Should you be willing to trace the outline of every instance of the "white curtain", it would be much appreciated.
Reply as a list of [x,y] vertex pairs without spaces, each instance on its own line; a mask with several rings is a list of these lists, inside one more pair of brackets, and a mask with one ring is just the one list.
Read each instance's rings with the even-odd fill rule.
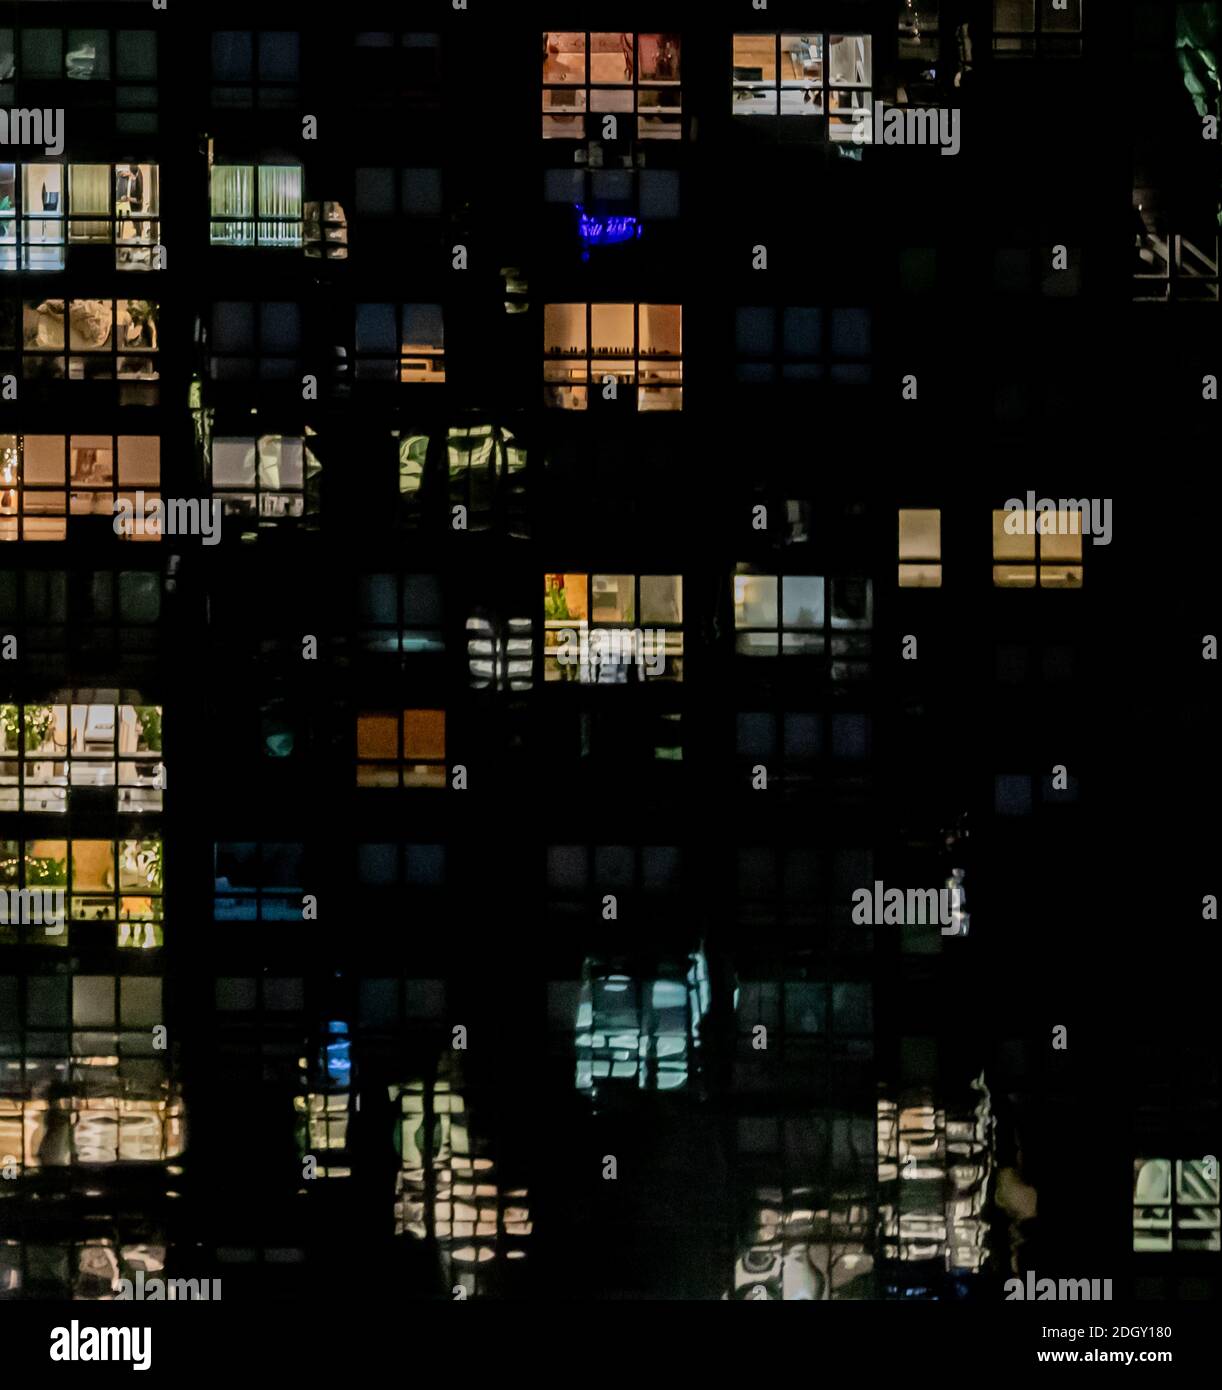
[[254,166],[219,166],[213,166],[211,182],[211,210],[212,214],[211,241],[215,244],[253,244],[254,230],[253,221],[217,221],[218,218],[254,218]]
[[69,232],[69,239],[74,242],[90,241],[105,242],[110,241],[110,225],[108,221],[77,221],[78,213],[92,214],[96,217],[108,217],[111,210],[110,197],[111,166],[107,165],[88,165],[74,164],[69,167],[69,210],[73,217]]
[[303,189],[302,168],[293,166],[258,166],[259,208],[259,244],[298,246],[302,244]]

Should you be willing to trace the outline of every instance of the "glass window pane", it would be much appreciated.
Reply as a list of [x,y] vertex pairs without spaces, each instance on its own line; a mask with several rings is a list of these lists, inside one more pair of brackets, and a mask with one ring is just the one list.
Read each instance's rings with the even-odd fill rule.
[[258,42],[260,79],[266,81],[295,81],[298,76],[300,36],[296,31],[260,32]]
[[640,621],[644,623],[678,623],[682,621],[682,581],[680,576],[642,576],[640,580],[641,613]]
[[941,559],[940,526],[940,510],[901,509],[899,513],[899,556],[901,560],[922,561],[936,561]]
[[110,78],[109,30],[69,30],[64,74],[70,79],[87,80],[105,80]]
[[771,355],[775,350],[775,326],[776,310],[770,307],[739,307],[736,312],[736,346],[739,353],[761,356]]
[[441,171],[434,168],[407,168],[402,171],[403,207],[408,214],[418,216],[439,216],[442,209]]
[[250,31],[221,31],[213,34],[212,46],[213,77],[222,81],[248,81],[252,78],[253,60],[253,37]]
[[778,579],[774,576],[757,576],[737,575],[734,580],[735,622],[736,627],[776,627],[778,615]]
[[154,80],[157,75],[156,46],[156,32],[149,30],[120,30],[117,35],[116,48],[117,70],[119,77],[130,80]]
[[787,628],[822,628],[824,621],[824,583],[821,577],[807,577],[785,576],[781,581],[783,601],[783,626]]
[[356,348],[358,352],[372,352],[394,354],[398,351],[397,334],[394,306],[390,304],[357,304],[356,309]]
[[62,31],[58,29],[26,29],[22,31],[21,74],[23,78],[60,78],[63,74],[63,54]]

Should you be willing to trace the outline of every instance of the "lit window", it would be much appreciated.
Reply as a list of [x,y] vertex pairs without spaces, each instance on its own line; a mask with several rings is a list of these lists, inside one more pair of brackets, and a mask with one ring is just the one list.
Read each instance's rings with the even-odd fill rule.
[[544,310],[544,400],[549,407],[577,410],[587,409],[591,403],[626,400],[640,411],[682,410],[682,308],[674,304],[580,304],[546,304]]
[[65,245],[114,245],[116,269],[154,269],[153,249],[159,240],[159,170],[156,164],[141,163],[101,164],[70,164],[39,162],[20,165],[0,164],[0,269],[56,270],[65,267]]
[[545,681],[574,681],[584,684],[620,684],[651,679],[683,680],[683,587],[681,575],[621,575],[553,574],[545,575],[544,602],[545,655]]
[[1208,1251],[1216,1252],[1222,1249],[1219,1212],[1219,1180],[1216,1160],[1196,1159],[1140,1158],[1134,1162],[1134,1187],[1133,1248],[1135,1252]]
[[828,118],[827,137],[835,142],[853,141],[858,122],[865,124],[865,141],[869,141],[869,118],[872,111],[872,38],[868,35],[816,33],[802,34],[735,34],[733,40],[733,68],[732,114],[736,116],[786,116]]
[[159,242],[159,168],[156,164],[124,163],[114,165],[69,165],[68,210],[68,243],[116,244],[116,268],[150,270],[154,264],[152,248]]
[[162,755],[162,707],[114,700],[118,692],[68,691],[46,704],[0,704],[0,809],[66,813],[77,788],[114,789],[114,809],[127,815],[162,811],[165,770]]
[[680,35],[673,33],[636,34],[630,33],[549,32],[542,34],[543,137],[577,140],[631,138],[681,140]]
[[1075,510],[1037,513],[1033,511],[995,510],[993,516],[994,585],[998,587],[1025,588],[1040,588],[1069,589],[1082,587],[1083,577],[1082,514]]
[[213,436],[211,442],[211,478],[214,495],[221,500],[226,516],[257,519],[260,526],[304,518],[307,486],[320,472],[320,464],[302,436],[263,435],[258,437]]
[[26,912],[24,921],[0,924],[0,943],[23,940],[29,944],[77,950],[102,936],[101,923],[113,924],[115,946],[126,949],[151,949],[163,945],[163,873],[162,842],[159,837],[113,840],[75,839],[32,839],[0,842],[0,882],[9,901],[17,890],[35,891],[42,899],[41,922]]
[[940,588],[942,584],[941,541],[941,510],[900,509],[899,514],[899,586],[903,588]]
[[23,375],[28,379],[60,379],[93,381],[154,382],[158,380],[158,304],[142,299],[50,299],[24,301],[22,308]]
[[297,248],[303,246],[303,170],[300,166],[230,165],[214,164],[211,170],[211,242],[215,245]]
[[860,679],[867,673],[872,647],[873,600],[871,580],[863,578],[756,574],[747,565],[740,565],[734,579],[734,619],[737,653],[747,656],[831,656],[832,679]]
[[1081,55],[1084,0],[993,0],[993,48],[995,56],[1002,58],[1031,57],[1068,57]]
[[362,713],[357,718],[357,786],[364,787],[443,788],[446,784],[445,749],[445,712],[440,710],[411,709],[400,714]]
[[[157,436],[35,435],[0,435],[0,540],[66,540],[70,517],[114,518],[119,501],[130,505],[133,515],[138,511],[136,492],[143,491],[146,504],[159,499],[160,465],[160,440]],[[126,527],[119,532],[121,540],[158,540],[160,532]]]

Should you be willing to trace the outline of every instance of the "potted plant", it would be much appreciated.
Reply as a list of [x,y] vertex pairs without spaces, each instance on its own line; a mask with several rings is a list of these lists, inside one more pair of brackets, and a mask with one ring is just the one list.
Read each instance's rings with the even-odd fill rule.
[[144,747],[139,751],[162,752],[162,712],[159,706],[139,706],[134,709],[140,732],[140,741]]
[[[39,750],[46,742],[53,731],[55,724],[54,708],[49,705],[25,705],[25,736],[24,751],[30,753]],[[6,748],[15,752],[18,746],[21,707],[15,704],[0,705],[0,721],[3,725]]]

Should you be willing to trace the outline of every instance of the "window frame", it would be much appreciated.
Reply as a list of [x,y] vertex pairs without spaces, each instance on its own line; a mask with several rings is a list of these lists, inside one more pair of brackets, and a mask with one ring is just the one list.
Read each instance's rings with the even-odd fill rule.
[[[683,140],[685,136],[682,95],[683,40],[680,32],[626,31],[619,34],[620,39],[631,37],[631,73],[619,81],[592,77],[593,37],[607,37],[615,31],[590,30],[584,31],[543,31],[541,87],[542,140],[601,140],[602,117],[609,116],[631,118],[631,141]],[[553,34],[580,33],[582,38],[581,60],[582,78],[574,82],[547,76],[547,64],[552,61],[549,40]],[[642,78],[641,39],[647,37],[673,41],[676,78]],[[549,96],[559,92],[578,92],[580,96],[571,111],[550,103]],[[613,93],[631,93],[627,108],[610,106],[603,110],[595,109],[594,100],[610,101]],[[679,98],[673,105],[661,99],[672,91]],[[652,98],[642,105],[642,93]],[[597,134],[590,129],[590,124],[598,124]],[[617,131],[616,139],[626,138]],[[658,98],[655,111],[653,96]]]

